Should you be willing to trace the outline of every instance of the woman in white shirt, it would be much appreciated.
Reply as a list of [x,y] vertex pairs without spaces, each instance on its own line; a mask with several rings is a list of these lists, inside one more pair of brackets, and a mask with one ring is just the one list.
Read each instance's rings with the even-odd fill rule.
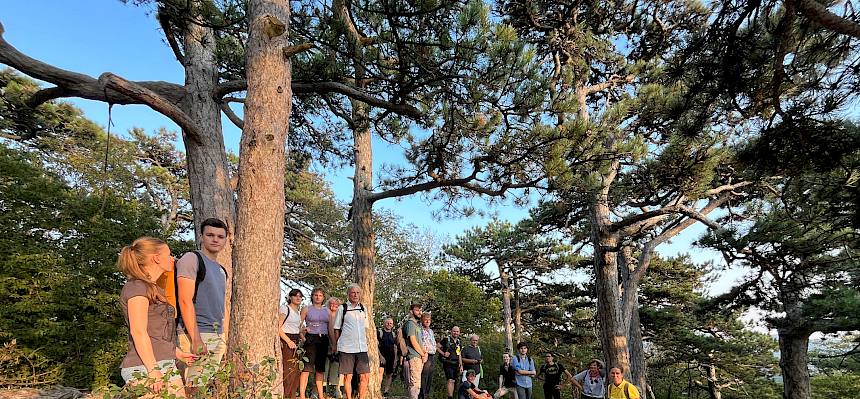
[[581,393],[581,399],[600,399],[604,398],[606,385],[605,372],[603,369],[603,363],[599,360],[593,359],[589,364],[587,369],[574,376],[573,384],[577,386]]
[[296,354],[298,346],[301,344],[302,338],[300,334],[302,321],[301,318],[301,304],[303,300],[303,295],[301,291],[297,289],[292,289],[289,293],[287,299],[287,304],[281,306],[279,310],[279,325],[281,326],[278,331],[281,342],[283,371],[284,398],[288,399],[292,399],[296,396],[300,378],[300,372],[299,361]]

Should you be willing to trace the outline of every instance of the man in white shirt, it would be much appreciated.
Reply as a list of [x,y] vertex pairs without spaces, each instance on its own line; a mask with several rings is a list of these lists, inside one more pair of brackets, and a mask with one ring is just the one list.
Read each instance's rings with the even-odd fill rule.
[[334,322],[334,338],[339,355],[339,373],[344,376],[344,386],[347,399],[352,399],[352,378],[354,373],[359,374],[359,392],[358,399],[365,399],[367,394],[368,378],[370,371],[366,331],[367,321],[367,313],[360,301],[362,290],[357,284],[351,284],[347,290],[348,300],[338,309]]

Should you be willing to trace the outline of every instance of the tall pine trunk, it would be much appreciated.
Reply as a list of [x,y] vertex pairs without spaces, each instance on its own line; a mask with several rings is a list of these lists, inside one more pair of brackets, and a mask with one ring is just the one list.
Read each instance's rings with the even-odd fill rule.
[[647,370],[643,339],[639,311],[638,295],[634,295],[634,300],[632,304],[629,332],[629,349],[631,382],[639,388],[644,398],[649,391],[647,381]]
[[716,368],[713,364],[709,364],[704,366],[706,372],[708,377],[708,389],[709,399],[721,399],[721,393],[720,388],[718,384],[718,378]]
[[503,309],[503,316],[505,336],[505,349],[513,354],[513,344],[512,323],[511,300],[509,281],[509,277],[507,269],[502,261],[497,261],[499,269],[502,289]]
[[[216,260],[232,275],[232,258],[236,211],[222,131],[220,108],[213,96],[218,82],[218,64],[216,58],[216,43],[213,29],[190,22],[186,25],[183,35],[185,78],[185,88],[188,94],[179,106],[194,122],[200,132],[204,132],[199,141],[189,140],[183,131],[183,141],[186,149],[189,186],[195,232],[199,244],[200,226],[203,220],[213,217],[226,221],[228,228],[227,242]],[[232,290],[232,281],[228,278],[225,310],[230,308],[230,298]],[[225,315],[224,333],[229,333],[229,311]],[[193,2],[191,7],[200,8],[200,2]]]
[[[248,79],[248,92],[245,103],[245,123],[240,143],[238,193],[238,207],[234,256],[236,266],[234,276],[235,285],[231,340],[232,346],[247,345],[246,358],[252,364],[259,364],[268,358],[280,359],[277,330],[277,317],[280,294],[280,273],[284,234],[285,195],[284,190],[285,162],[285,149],[291,110],[291,66],[283,51],[288,45],[288,24],[290,20],[290,5],[288,0],[251,0],[248,7],[249,35],[246,50],[246,67]],[[276,394],[280,394],[282,385],[275,383],[272,389]],[[249,396],[258,396],[259,392],[251,391]],[[259,377],[266,378],[265,369]]]
[[784,389],[783,396],[784,399],[806,399],[810,398],[810,380],[808,366],[808,355],[809,333],[802,331],[796,331],[789,327],[785,329],[778,329],[780,355],[779,364],[782,371]]
[[522,309],[520,299],[520,292],[518,280],[515,269],[511,269],[512,274],[512,278],[514,287],[514,320],[513,320],[517,343],[522,342],[523,329],[522,324]]
[[[352,233],[354,253],[354,264],[357,282],[362,290],[362,302],[368,314],[366,332],[370,365],[370,373],[368,383],[368,398],[381,398],[381,377],[378,372],[379,356],[375,324],[373,318],[375,283],[375,234],[373,228],[372,205],[370,198],[372,191],[372,171],[373,167],[372,140],[369,124],[368,105],[358,101],[351,101],[355,125],[353,134],[355,166],[354,177],[354,189],[352,207]],[[352,396],[357,397],[357,391]]]
[[607,366],[619,365],[623,367],[628,377],[630,362],[628,343],[629,324],[623,319],[620,300],[621,295],[619,281],[617,258],[619,242],[617,234],[608,233],[609,219],[609,208],[606,197],[594,199],[590,212],[591,238],[594,248],[594,256],[595,278],[597,301],[597,312],[600,328],[602,348]]

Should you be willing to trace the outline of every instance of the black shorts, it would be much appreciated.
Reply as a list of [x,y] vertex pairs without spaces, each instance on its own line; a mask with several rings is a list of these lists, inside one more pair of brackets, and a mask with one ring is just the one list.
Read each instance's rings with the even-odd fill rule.
[[367,352],[349,353],[339,352],[339,374],[366,374],[370,372],[369,360]]
[[394,351],[388,351],[380,350],[380,356],[382,360],[382,364],[381,365],[384,369],[384,374],[389,375],[393,374],[396,366],[395,361],[395,355]]
[[328,353],[329,343],[328,335],[312,334],[306,334],[306,340],[303,346],[305,351],[305,356],[308,360],[304,365],[303,371],[308,372],[315,371],[321,373],[325,372],[325,365]]
[[444,372],[446,379],[451,380],[459,380],[459,363],[450,363],[446,361],[443,361],[443,366]]

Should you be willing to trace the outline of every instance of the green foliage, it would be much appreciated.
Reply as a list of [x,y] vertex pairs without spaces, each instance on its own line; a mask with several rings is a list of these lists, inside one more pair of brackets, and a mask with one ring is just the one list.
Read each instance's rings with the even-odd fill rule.
[[[200,388],[187,398],[194,399],[227,399],[246,398],[250,397],[272,399],[275,383],[279,382],[277,368],[281,365],[272,358],[266,358],[258,364],[254,364],[249,361],[246,354],[248,346],[242,346],[225,354],[225,359],[211,378],[203,381]],[[169,392],[167,388],[170,378],[175,378],[177,372],[175,368],[171,373],[166,373],[160,381],[164,388],[156,395],[150,386],[157,381],[152,378],[145,378],[141,375],[134,376],[142,381],[137,384],[120,386],[112,384],[98,388],[93,396],[100,396],[106,399],[129,399],[138,398],[143,396],[164,399],[173,399],[177,397]],[[204,357],[199,361],[207,361]]]
[[128,139],[113,134],[109,137],[100,127],[85,117],[80,110],[65,102],[47,102],[33,109],[25,103],[39,88],[35,81],[20,75],[8,68],[0,72],[0,133],[9,140],[10,146],[29,151],[42,162],[46,169],[56,174],[70,187],[92,193],[99,192],[133,202],[141,202],[158,210],[160,221],[166,234],[187,231],[191,225],[187,222],[190,206],[184,155],[175,149],[176,133],[161,129],[151,136],[136,127],[128,132]]
[[817,399],[840,398],[847,398],[854,397],[860,389],[860,374],[854,373],[849,374],[833,375],[825,375],[813,376],[811,379],[811,399]]
[[776,342],[768,335],[749,331],[737,318],[742,314],[738,312],[725,315],[710,311],[705,296],[704,276],[711,270],[692,263],[687,256],[666,259],[658,258],[653,260],[649,274],[643,279],[639,311],[645,337],[650,344],[648,364],[652,387],[658,397],[686,391],[696,391],[707,395],[709,366],[714,366],[714,383],[723,387],[724,396],[730,391],[743,392],[761,383],[764,377],[772,377],[777,364],[773,354],[776,349]]
[[498,326],[501,312],[501,301],[497,298],[487,298],[482,290],[477,287],[466,277],[450,273],[444,269],[432,273],[422,294],[426,310],[433,312],[433,320],[439,331],[443,329],[448,330],[454,326],[460,326],[462,333],[482,333],[492,331]]
[[[25,350],[35,349],[53,364],[63,363],[62,384],[85,387],[96,381],[105,381],[118,370],[118,362],[125,352],[117,349],[116,342],[124,341],[124,322],[116,302],[123,279],[114,266],[118,249],[142,235],[158,235],[161,230],[156,213],[149,207],[112,196],[95,196],[83,190],[70,188],[57,176],[45,170],[36,158],[0,145],[0,249],[0,331],[0,340],[8,342],[14,339]],[[111,373],[107,375],[96,375],[97,370]]]

